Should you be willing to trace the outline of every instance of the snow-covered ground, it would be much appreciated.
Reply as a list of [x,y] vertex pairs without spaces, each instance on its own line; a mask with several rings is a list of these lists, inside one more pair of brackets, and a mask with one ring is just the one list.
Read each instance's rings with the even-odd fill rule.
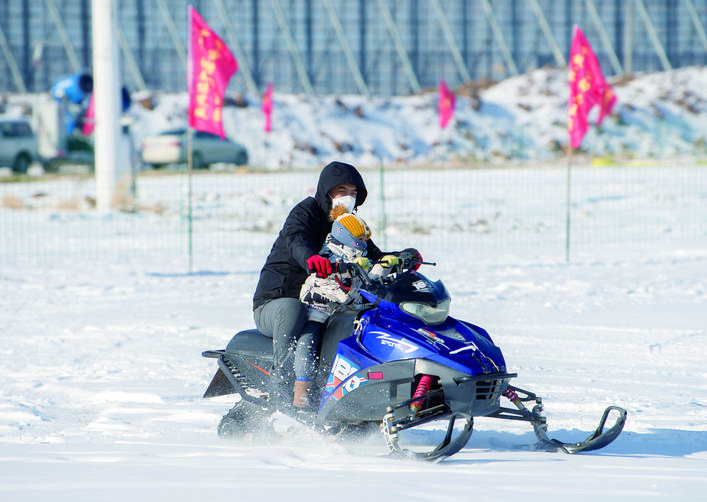
[[[535,439],[528,426],[479,418],[469,444],[460,453],[438,464],[387,458],[382,436],[357,444],[335,444],[303,429],[279,443],[247,444],[217,438],[215,425],[232,404],[232,397],[200,398],[216,368],[213,360],[200,357],[201,350],[223,348],[235,330],[252,326],[251,299],[260,267],[278,228],[250,230],[234,215],[230,242],[201,253],[192,273],[186,271],[183,253],[168,254],[155,229],[171,216],[109,215],[1,208],[4,246],[42,246],[37,239],[63,228],[78,236],[101,235],[99,250],[81,254],[81,239],[48,240],[39,256],[3,254],[0,270],[0,500],[104,501],[147,500],[414,500],[700,500],[707,489],[707,289],[707,232],[681,240],[682,222],[704,221],[707,188],[699,175],[672,201],[635,196],[637,172],[646,188],[662,184],[667,168],[621,171],[611,183],[605,204],[621,204],[606,215],[597,204],[583,217],[577,211],[577,226],[615,232],[617,214],[635,215],[619,225],[632,237],[620,246],[584,245],[567,264],[561,252],[527,254],[526,226],[491,226],[485,234],[447,226],[424,233],[403,226],[388,236],[391,249],[415,242],[426,258],[439,264],[426,273],[444,280],[453,297],[452,314],[485,327],[504,351],[509,370],[519,374],[516,384],[543,395],[552,435],[564,441],[581,440],[592,432],[604,407],[613,403],[629,410],[624,434],[603,450],[578,456],[528,451]],[[561,233],[557,218],[511,202],[524,191],[506,193],[507,207],[493,194],[471,191],[472,181],[459,182],[462,172],[426,170],[400,176],[411,183],[395,201],[402,222],[407,214],[417,218],[425,187],[443,183],[450,201],[475,201],[467,217],[480,216],[490,204],[511,221],[521,222],[530,217],[541,227]],[[280,222],[287,203],[262,204],[257,190],[236,200],[258,217]],[[514,260],[499,260],[492,252],[495,233],[525,246]],[[317,173],[303,171],[278,178],[292,190],[312,185]],[[419,444],[437,444],[441,430],[432,426],[410,438]],[[371,180],[371,199],[361,212],[376,228],[376,184]],[[675,238],[662,245],[653,233],[668,223]],[[258,186],[264,174],[243,174],[242,186]],[[538,183],[532,190],[547,190],[546,198],[556,197],[553,183]],[[473,171],[477,183],[498,175],[492,170]],[[444,245],[446,238],[460,239],[466,231],[469,245]],[[110,253],[111,246],[124,250],[126,238],[134,242],[129,252]],[[173,177],[158,177],[148,183],[173,183]],[[292,425],[282,416],[276,425],[283,430]],[[600,170],[577,171],[578,180]],[[645,224],[643,213],[648,213],[658,226]],[[213,191],[225,185],[212,175]],[[216,226],[228,223],[212,212]]]
[[[310,96],[278,94],[275,83],[272,133],[264,133],[259,96],[245,96],[246,107],[227,106],[224,111],[225,134],[249,147],[252,165],[274,168],[324,165],[332,156],[362,166],[378,166],[381,162],[408,165],[444,164],[458,166],[563,160],[568,142],[566,127],[568,94],[567,71],[562,69],[541,69],[482,88],[454,88],[457,97],[454,118],[445,130],[438,128],[438,95],[435,89],[417,95],[368,99],[358,96]],[[623,162],[636,159],[688,157],[699,158],[707,154],[707,68],[689,67],[666,73],[644,74],[612,83],[618,100],[613,112],[603,123],[601,130],[591,127],[577,154],[602,158],[606,161]],[[154,94],[148,101],[155,110],[147,110],[137,103],[131,110],[137,121],[133,131],[138,142],[142,136],[185,124],[187,96],[183,94]],[[593,125],[597,114],[594,109],[590,121]]]
[[[386,97],[288,95],[279,93],[276,81],[273,94],[272,132],[264,133],[260,96],[227,94],[223,117],[226,135],[248,147],[251,166],[273,169],[323,166],[333,157],[365,168],[396,163],[403,166],[441,164],[458,167],[474,165],[564,161],[568,140],[566,128],[568,92],[566,69],[540,69],[490,85],[471,84],[453,90],[457,96],[454,117],[445,130],[438,127],[438,90],[430,89],[417,95]],[[626,162],[634,159],[703,158],[707,152],[707,67],[688,67],[666,72],[640,74],[611,83],[618,98],[614,111],[604,121],[600,130],[592,126],[577,153],[577,162],[600,158],[602,162]],[[185,127],[187,122],[187,93],[133,92],[133,104],[127,115],[134,121],[131,129],[136,148],[140,148],[142,138],[175,127]],[[23,115],[48,96],[7,94],[0,98],[0,114]],[[590,116],[593,125],[596,118],[596,108]]]
[[[276,94],[272,134],[264,135],[258,98],[248,97],[249,107],[225,109],[226,133],[249,146],[253,166],[316,168],[283,172],[195,175],[195,216],[200,233],[191,274],[185,261],[184,176],[139,176],[137,214],[96,214],[85,199],[96,194],[92,182],[68,177],[0,184],[0,486],[0,500],[102,501],[149,500],[502,500],[701,500],[707,491],[707,230],[707,178],[704,165],[678,159],[705,155],[707,70],[693,68],[645,76],[615,87],[620,102],[600,133],[593,127],[582,145],[587,153],[622,159],[672,157],[671,165],[646,168],[586,168],[577,156],[573,172],[571,261],[564,258],[564,169],[522,166],[500,169],[409,170],[402,165],[429,164],[463,167],[485,160],[508,164],[519,158],[540,164],[558,158],[557,144],[566,144],[566,73],[552,70],[534,72],[482,90],[475,99],[459,96],[453,126],[442,131],[437,127],[436,94],[365,101],[356,97],[309,98]],[[251,299],[259,271],[287,210],[315,187],[317,167],[335,158],[368,168],[401,160],[398,170],[387,172],[383,188],[374,169],[365,171],[370,196],[361,213],[373,227],[375,240],[393,250],[413,245],[438,266],[425,272],[444,281],[453,296],[452,314],[485,327],[504,352],[509,370],[520,374],[515,384],[543,395],[552,436],[572,442],[590,435],[606,405],[624,406],[629,414],[624,433],[604,450],[576,456],[528,451],[535,438],[527,426],[479,418],[467,448],[438,464],[388,458],[380,436],[358,444],[335,444],[302,429],[279,443],[247,444],[217,438],[215,425],[232,404],[232,397],[200,398],[215,371],[214,360],[201,358],[201,350],[223,348],[236,330],[252,326]],[[155,95],[155,111],[133,106],[135,138],[184,122],[184,96]],[[436,445],[440,430],[430,426],[407,440]],[[381,231],[381,190],[385,193],[387,232]],[[284,430],[293,424],[281,416],[276,425]],[[21,98],[8,97],[7,113]]]

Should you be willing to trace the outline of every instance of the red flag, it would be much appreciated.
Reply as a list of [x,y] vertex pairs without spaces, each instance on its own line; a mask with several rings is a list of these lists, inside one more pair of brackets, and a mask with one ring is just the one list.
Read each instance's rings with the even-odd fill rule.
[[599,116],[596,125],[600,125],[604,117],[610,113],[617,99],[610,85],[606,83],[597,58],[590,45],[579,27],[575,26],[573,39],[571,44],[569,70],[569,95],[568,110],[569,114],[568,129],[572,148],[578,148],[589,127],[588,118],[589,113],[596,104],[600,106]]
[[189,36],[189,52],[187,68],[187,88],[189,95],[189,126],[197,130],[209,132],[225,137],[222,120],[223,97],[230,78],[238,70],[238,64],[231,52],[223,41],[205,22],[191,4],[188,8],[190,25]]
[[444,80],[440,80],[439,89],[439,123],[441,128],[444,129],[448,124],[453,115],[455,103],[455,95],[448,89]]
[[262,111],[265,118],[264,129],[267,133],[271,131],[271,115],[273,103],[272,101],[273,83],[269,81],[262,103]]
[[95,127],[95,110],[94,93],[91,93],[88,106],[85,114],[82,129],[82,134],[85,136],[89,136],[93,131]]

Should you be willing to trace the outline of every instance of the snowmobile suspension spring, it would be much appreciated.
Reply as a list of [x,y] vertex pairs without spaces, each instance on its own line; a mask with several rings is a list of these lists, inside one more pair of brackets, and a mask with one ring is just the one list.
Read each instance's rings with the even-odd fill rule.
[[513,402],[514,402],[520,399],[519,398],[517,394],[513,389],[509,388],[508,388],[504,391],[503,395]]
[[[423,375],[421,378],[416,390],[413,396],[413,400],[414,399],[418,398],[428,393],[434,377],[431,375]],[[418,401],[414,401],[410,406],[411,413],[413,416],[416,415],[419,410],[422,406],[424,400],[420,400]]]

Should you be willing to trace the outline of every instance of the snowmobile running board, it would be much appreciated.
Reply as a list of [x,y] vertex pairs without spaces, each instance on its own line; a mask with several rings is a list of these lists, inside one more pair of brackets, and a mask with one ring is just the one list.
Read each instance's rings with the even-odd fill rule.
[[[531,392],[509,385],[505,395],[515,404],[518,410],[502,407],[488,417],[524,421],[528,422],[532,425],[538,441],[535,449],[553,452],[557,451],[572,454],[600,449],[614,441],[622,431],[626,421],[627,413],[625,409],[615,406],[610,406],[605,409],[598,426],[594,432],[583,441],[574,443],[567,443],[548,437],[546,418],[540,414],[543,410],[542,399]],[[611,411],[616,412],[616,421],[609,429],[604,430]],[[532,410],[528,410],[523,403],[534,400],[536,404]]]

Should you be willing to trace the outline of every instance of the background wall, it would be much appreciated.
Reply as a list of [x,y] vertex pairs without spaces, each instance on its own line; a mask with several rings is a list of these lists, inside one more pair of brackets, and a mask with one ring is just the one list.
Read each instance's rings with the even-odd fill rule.
[[[452,87],[488,79],[496,81],[543,66],[564,66],[575,24],[580,25],[597,52],[605,74],[613,76],[704,64],[707,59],[707,39],[704,26],[707,21],[707,0],[260,0],[123,0],[119,2],[120,36],[124,82],[131,91],[146,89],[184,91],[187,30],[187,6],[190,2],[230,45],[241,67],[230,83],[229,93],[262,92],[270,80],[280,92],[314,94],[357,94],[387,96],[410,94],[436,85],[441,77]],[[0,90],[43,92],[60,76],[91,69],[91,0],[0,0]]]

